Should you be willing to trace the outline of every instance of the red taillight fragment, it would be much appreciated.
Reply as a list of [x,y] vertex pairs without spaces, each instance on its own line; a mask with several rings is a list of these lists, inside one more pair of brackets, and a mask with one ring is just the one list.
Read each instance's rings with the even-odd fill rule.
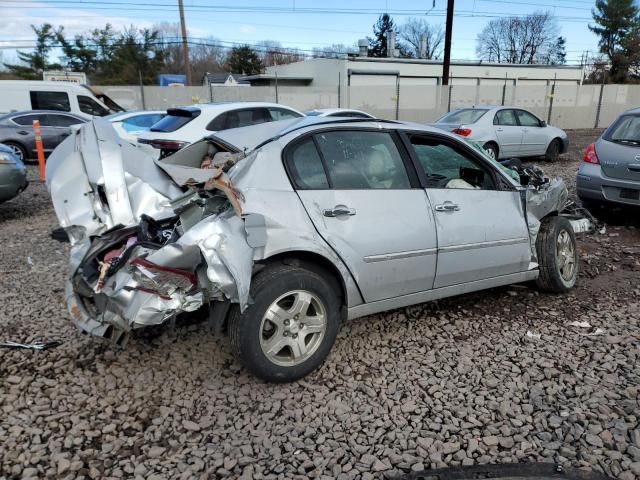
[[598,164],[600,163],[595,149],[595,145],[596,144],[592,143],[585,148],[583,155],[583,161],[589,163],[594,164]]
[[456,128],[452,130],[452,133],[454,133],[465,137],[471,135],[472,131],[471,129],[467,128]]

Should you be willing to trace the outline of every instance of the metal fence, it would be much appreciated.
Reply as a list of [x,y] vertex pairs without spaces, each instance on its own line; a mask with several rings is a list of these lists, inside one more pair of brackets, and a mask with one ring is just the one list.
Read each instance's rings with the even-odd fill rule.
[[553,125],[566,129],[606,127],[623,111],[640,105],[640,85],[455,85],[445,86],[413,84],[402,77],[396,84],[390,84],[324,88],[316,87],[266,86],[262,87],[230,86],[173,87],[101,86],[102,90],[127,109],[160,109],[191,104],[225,101],[265,101],[281,103],[303,111],[323,107],[348,107],[366,111],[378,117],[420,122],[432,122],[450,110],[473,105],[508,105],[526,108]]

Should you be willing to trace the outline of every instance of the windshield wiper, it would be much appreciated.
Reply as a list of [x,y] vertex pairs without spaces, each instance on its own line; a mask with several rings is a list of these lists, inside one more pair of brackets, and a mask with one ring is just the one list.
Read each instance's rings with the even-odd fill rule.
[[640,140],[628,139],[613,139],[611,140],[617,143],[629,143],[635,145],[640,145]]

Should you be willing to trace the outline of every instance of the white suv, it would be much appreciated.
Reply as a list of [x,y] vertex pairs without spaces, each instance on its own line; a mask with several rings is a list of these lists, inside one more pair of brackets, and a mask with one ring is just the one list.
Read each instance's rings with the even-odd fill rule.
[[147,132],[142,133],[138,138],[138,143],[147,144],[161,150],[161,156],[166,156],[214,132],[268,122],[293,119],[304,116],[301,112],[279,104],[262,102],[228,102],[226,103],[196,104],[190,106],[168,109],[165,117],[157,123]]

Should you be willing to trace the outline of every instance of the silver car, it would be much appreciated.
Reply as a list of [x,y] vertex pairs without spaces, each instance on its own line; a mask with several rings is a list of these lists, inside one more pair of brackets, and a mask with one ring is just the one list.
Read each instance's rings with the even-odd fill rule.
[[10,147],[0,143],[0,203],[10,200],[27,188],[28,184],[26,168],[24,164],[21,160]]
[[462,136],[471,141],[480,143],[491,157],[495,159],[505,159],[515,157],[523,157],[544,156],[545,160],[552,162],[557,160],[559,155],[568,151],[568,137],[563,130],[550,125],[532,113],[522,108],[501,106],[497,107],[479,107],[466,108],[452,111],[436,121],[435,126]]
[[640,206],[640,109],[632,109],[621,114],[605,132],[600,136],[596,142],[587,146],[583,155],[583,160],[580,164],[577,175],[577,193],[579,197],[586,206],[597,207],[601,204],[611,202],[628,205]]
[[308,117],[218,132],[163,159],[142,158],[147,154],[126,142],[119,142],[110,124],[97,119],[62,144],[47,162],[47,180],[58,219],[71,241],[70,275],[65,294],[72,321],[85,331],[122,344],[131,330],[165,322],[182,313],[209,308],[209,315],[230,337],[234,353],[251,372],[268,381],[293,381],[318,368],[331,349],[342,321],[458,294],[534,279],[543,290],[563,293],[574,286],[578,270],[576,242],[572,224],[561,214],[568,195],[562,179],[545,179],[522,186],[486,156],[456,136],[424,125],[396,122]]

